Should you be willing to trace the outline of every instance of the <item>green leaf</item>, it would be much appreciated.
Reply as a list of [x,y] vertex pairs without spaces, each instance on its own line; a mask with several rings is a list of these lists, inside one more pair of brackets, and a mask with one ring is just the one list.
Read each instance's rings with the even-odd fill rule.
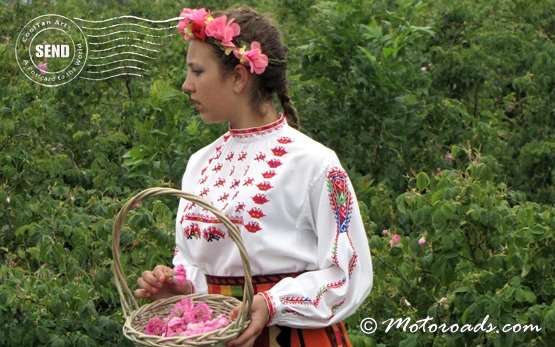
[[416,179],[416,186],[419,191],[423,191],[428,187],[430,183],[430,179],[428,175],[425,172],[421,172],[417,174]]

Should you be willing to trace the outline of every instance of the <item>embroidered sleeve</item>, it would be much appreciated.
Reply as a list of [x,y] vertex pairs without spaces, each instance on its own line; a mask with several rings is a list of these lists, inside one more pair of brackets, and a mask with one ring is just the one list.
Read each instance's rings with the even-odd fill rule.
[[346,172],[337,164],[326,169],[324,173],[310,189],[308,196],[309,216],[307,217],[318,238],[317,246],[318,270],[307,272],[295,278],[287,278],[281,281],[264,295],[269,307],[271,315],[269,325],[282,325],[300,328],[315,328],[330,325],[342,320],[354,312],[362,303],[369,293],[372,285],[372,269],[368,242],[355,195]]

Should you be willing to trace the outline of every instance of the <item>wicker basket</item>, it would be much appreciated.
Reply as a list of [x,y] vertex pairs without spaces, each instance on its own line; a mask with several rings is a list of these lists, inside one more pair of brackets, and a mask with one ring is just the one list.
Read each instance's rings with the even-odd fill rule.
[[[182,191],[170,188],[149,188],[137,194],[127,201],[116,216],[113,230],[112,247],[114,261],[113,266],[115,281],[119,294],[125,321],[123,328],[123,332],[126,337],[137,345],[146,346],[218,346],[237,337],[248,326],[253,296],[252,278],[248,256],[237,227],[220,211],[199,197]],[[139,306],[127,284],[127,278],[122,269],[120,257],[120,237],[122,225],[127,212],[135,207],[141,201],[150,196],[173,195],[195,203],[209,211],[222,221],[239,250],[245,275],[245,283],[242,302],[235,298],[213,294],[195,294],[175,296],[167,299],[161,299],[141,307]],[[172,308],[181,298],[189,298],[194,302],[205,301],[216,315],[223,314],[229,317],[229,313],[237,306],[241,306],[238,316],[226,327],[208,333],[190,336],[168,337],[149,335],[144,333],[145,327],[152,316],[167,316]]]

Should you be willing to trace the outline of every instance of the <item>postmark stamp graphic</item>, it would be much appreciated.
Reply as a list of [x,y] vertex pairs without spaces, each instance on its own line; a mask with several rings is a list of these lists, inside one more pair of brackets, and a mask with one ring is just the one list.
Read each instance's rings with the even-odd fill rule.
[[56,87],[68,83],[77,77],[84,68],[88,54],[87,38],[80,27],[72,20],[64,16],[56,14],[47,14],[35,18],[28,22],[19,33],[15,46],[15,53],[17,62],[20,69],[29,80],[46,87]]

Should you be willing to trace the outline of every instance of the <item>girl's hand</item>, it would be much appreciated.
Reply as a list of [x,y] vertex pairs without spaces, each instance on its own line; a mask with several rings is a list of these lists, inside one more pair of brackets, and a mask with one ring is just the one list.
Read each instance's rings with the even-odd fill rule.
[[[266,301],[262,295],[254,295],[251,311],[251,322],[245,331],[236,339],[228,342],[227,346],[230,347],[234,346],[249,347],[253,346],[256,339],[261,333],[268,321],[269,317],[269,313]],[[237,316],[240,308],[236,307],[231,314],[232,317]]]
[[172,269],[164,265],[158,265],[151,271],[144,271],[141,276],[137,281],[138,287],[135,291],[135,296],[143,298],[148,298],[153,300],[157,300],[177,295],[188,294],[192,293],[192,287],[189,281],[186,281],[185,284],[179,285],[173,282],[172,277]]

